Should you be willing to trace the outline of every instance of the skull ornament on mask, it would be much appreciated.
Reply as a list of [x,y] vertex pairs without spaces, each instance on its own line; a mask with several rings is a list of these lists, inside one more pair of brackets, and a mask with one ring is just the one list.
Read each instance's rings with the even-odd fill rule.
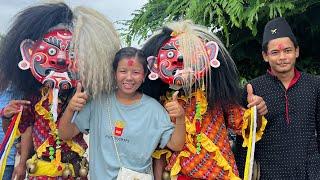
[[189,61],[187,64],[185,61],[185,57],[181,50],[179,42],[179,36],[175,36],[167,40],[160,49],[157,57],[151,56],[147,59],[149,68],[151,72],[148,77],[152,80],[159,78],[164,82],[170,85],[174,89],[179,89],[183,86],[187,86],[204,77],[210,67],[210,65],[215,68],[219,67],[220,63],[217,59],[217,56],[219,48],[217,43],[211,41],[205,44],[204,43],[200,43],[203,47],[198,50],[194,50],[189,56]]
[[20,49],[22,56],[23,60],[19,62],[19,68],[23,70],[30,69],[34,77],[40,82],[46,86],[51,88],[55,88],[64,90],[76,86],[77,82],[77,70],[75,62],[74,55],[70,47],[71,40],[72,34],[69,30],[65,29],[56,29],[46,34],[42,39],[35,42],[29,39],[24,40],[20,45]]

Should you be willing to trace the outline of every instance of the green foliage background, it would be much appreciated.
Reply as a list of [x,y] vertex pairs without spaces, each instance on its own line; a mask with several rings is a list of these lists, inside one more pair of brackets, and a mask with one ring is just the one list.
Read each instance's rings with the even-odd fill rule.
[[237,64],[242,80],[251,79],[266,72],[267,64],[263,62],[261,54],[261,44],[264,25],[271,19],[278,16],[284,16],[291,26],[298,40],[300,48],[300,57],[297,63],[297,67],[301,70],[315,74],[320,74],[320,0],[151,0],[141,8],[133,13],[134,17],[130,20],[122,22],[125,25],[130,27],[121,34],[129,45],[133,39],[138,39],[141,44],[151,33],[159,28],[165,23],[173,20],[186,19],[191,19],[197,24],[203,25],[213,29],[222,27],[222,30],[218,32],[218,36],[223,40]]

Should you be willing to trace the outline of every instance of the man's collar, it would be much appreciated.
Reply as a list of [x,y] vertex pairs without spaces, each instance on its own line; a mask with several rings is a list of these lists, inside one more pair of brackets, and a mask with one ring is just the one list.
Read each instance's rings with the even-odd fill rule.
[[[301,72],[295,68],[294,71],[294,76],[290,83],[288,87],[288,89],[297,83],[297,82],[300,78],[301,76]],[[274,75],[270,68],[267,70],[267,72],[268,74],[276,78],[277,78],[276,75]]]

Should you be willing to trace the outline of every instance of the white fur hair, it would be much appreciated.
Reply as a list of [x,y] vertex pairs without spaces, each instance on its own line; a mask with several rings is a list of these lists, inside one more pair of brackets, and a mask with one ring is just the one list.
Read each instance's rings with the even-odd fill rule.
[[76,55],[78,70],[79,68],[80,79],[85,90],[94,97],[98,96],[102,93],[109,93],[115,88],[112,64],[116,53],[120,48],[120,39],[112,23],[100,13],[92,9],[79,6],[74,9],[74,17],[75,21],[74,25],[73,46]]
[[[184,57],[184,67],[189,69],[192,65],[196,67],[198,66],[197,62],[192,61],[196,55],[206,54],[206,50],[204,46],[206,42],[212,41],[216,42],[219,47],[219,52],[223,58],[218,59],[223,67],[224,65],[226,69],[231,68],[233,72],[237,72],[236,66],[232,58],[224,45],[218,37],[207,28],[203,26],[194,24],[191,20],[182,20],[180,21],[172,22],[166,25],[168,27],[173,30],[173,32],[179,36],[180,43],[179,41],[180,48],[179,50],[183,53]],[[211,70],[210,65],[207,60],[207,62],[205,65],[209,70],[205,76],[204,82],[198,82],[195,87],[200,86],[200,87],[205,83],[207,87],[211,87]],[[192,92],[191,88],[192,84],[184,84],[183,87],[185,92],[188,93]],[[214,69],[218,71],[222,68]]]

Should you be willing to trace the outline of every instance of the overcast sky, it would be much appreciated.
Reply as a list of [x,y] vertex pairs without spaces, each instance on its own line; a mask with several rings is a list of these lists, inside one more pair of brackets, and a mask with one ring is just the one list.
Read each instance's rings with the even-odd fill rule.
[[[91,7],[107,16],[112,22],[131,19],[131,13],[140,8],[149,0],[65,0],[65,4],[66,3],[72,7],[80,5]],[[9,26],[13,19],[14,15],[25,8],[36,4],[44,1],[36,0],[0,0],[0,33],[3,34],[7,31]],[[115,24],[116,28],[119,29],[121,25]]]

